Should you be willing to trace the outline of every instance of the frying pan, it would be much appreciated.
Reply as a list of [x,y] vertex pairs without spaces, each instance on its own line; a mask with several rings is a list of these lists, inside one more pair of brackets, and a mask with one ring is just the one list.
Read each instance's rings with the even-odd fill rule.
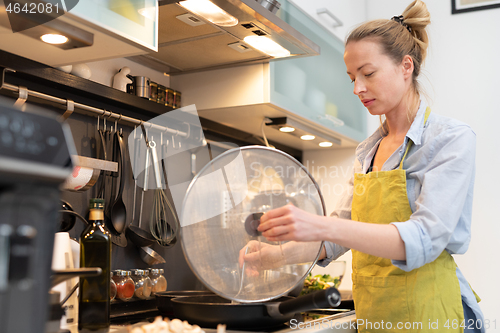
[[207,290],[185,290],[183,291],[169,291],[159,292],[155,293],[156,305],[158,309],[163,315],[168,316],[172,316],[174,312],[174,306],[172,302],[174,298],[190,296],[197,296],[212,295],[216,295],[212,292]]
[[173,304],[173,313],[174,317],[207,328],[216,328],[218,324],[224,324],[230,329],[259,329],[268,328],[284,324],[292,319],[296,313],[317,309],[337,307],[341,301],[341,296],[337,289],[332,287],[327,289],[317,291],[304,296],[295,298],[290,296],[285,296],[271,302],[257,303],[233,303],[229,300],[216,295],[194,296],[179,297],[171,300]]

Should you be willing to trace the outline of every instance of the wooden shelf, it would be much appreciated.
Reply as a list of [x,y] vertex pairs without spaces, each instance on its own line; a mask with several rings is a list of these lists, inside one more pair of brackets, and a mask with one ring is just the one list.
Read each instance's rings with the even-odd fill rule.
[[115,112],[129,115],[134,114],[138,119],[146,120],[174,109],[118,90],[98,83],[69,74],[52,67],[0,50],[0,66],[12,69],[16,71],[15,73],[10,72],[6,74],[6,82],[11,84],[25,86],[32,90],[34,90],[61,98],[68,99],[95,107],[102,108]]

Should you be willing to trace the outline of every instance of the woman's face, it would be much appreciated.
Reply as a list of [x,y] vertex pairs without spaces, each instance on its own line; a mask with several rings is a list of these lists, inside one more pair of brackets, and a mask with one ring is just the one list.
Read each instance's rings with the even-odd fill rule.
[[[354,85],[354,94],[358,96],[363,104],[369,111],[373,115],[377,115],[388,114],[393,111],[402,109],[406,112],[403,103],[403,99],[411,81],[411,73],[408,77],[408,71],[405,67],[405,58],[401,64],[395,64],[393,60],[388,56],[383,54],[381,46],[374,40],[366,39],[361,41],[349,42],[346,46],[344,56],[344,60],[347,68],[347,72]],[[411,71],[413,70],[412,62],[411,64]]]

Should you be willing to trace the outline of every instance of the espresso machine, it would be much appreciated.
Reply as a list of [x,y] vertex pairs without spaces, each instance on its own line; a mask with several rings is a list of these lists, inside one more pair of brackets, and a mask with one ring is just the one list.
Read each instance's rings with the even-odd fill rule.
[[75,152],[74,144],[69,129],[57,119],[57,115],[47,110],[31,105],[24,105],[22,111],[13,106],[13,100],[0,97],[0,324],[0,333],[40,333],[45,332],[45,324],[48,319],[48,301],[51,278],[51,266],[54,237],[59,216],[57,211],[61,208],[59,187],[71,173],[73,168],[72,156]]

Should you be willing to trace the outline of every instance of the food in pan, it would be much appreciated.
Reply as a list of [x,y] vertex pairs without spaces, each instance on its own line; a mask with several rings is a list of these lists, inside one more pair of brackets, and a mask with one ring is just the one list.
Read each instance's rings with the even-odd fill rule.
[[318,290],[326,289],[332,287],[336,288],[340,285],[341,277],[333,277],[329,274],[319,275],[312,276],[310,272],[304,282],[303,288],[301,292],[301,296],[312,292]]

